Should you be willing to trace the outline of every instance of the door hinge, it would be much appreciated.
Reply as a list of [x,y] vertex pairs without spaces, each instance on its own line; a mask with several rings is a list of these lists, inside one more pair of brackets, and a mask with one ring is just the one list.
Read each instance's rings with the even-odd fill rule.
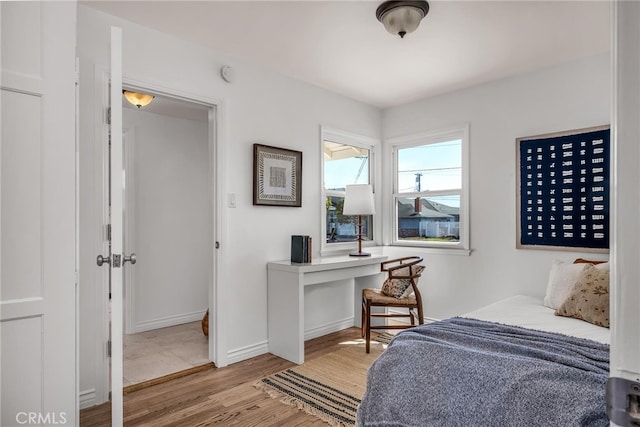
[[79,67],[80,69],[79,61],[80,61],[79,57],[76,57],[75,70],[75,86],[77,87],[79,84],[80,72]]
[[107,357],[109,357],[109,359],[112,355],[112,341],[109,339],[107,342]]
[[610,421],[619,426],[633,426],[640,425],[640,382],[633,381],[625,378],[611,377],[607,381],[606,396],[606,402],[607,414]]
[[109,126],[111,123],[111,107],[108,107],[106,113],[106,122]]

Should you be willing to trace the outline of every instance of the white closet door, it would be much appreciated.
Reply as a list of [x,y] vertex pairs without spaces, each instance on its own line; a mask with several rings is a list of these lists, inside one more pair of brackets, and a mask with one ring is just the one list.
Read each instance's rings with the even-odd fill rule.
[[0,24],[2,41],[1,66],[0,213],[0,334],[1,338],[0,397],[0,425],[51,424],[77,425],[78,409],[76,315],[77,308],[76,257],[76,207],[75,85],[76,3],[70,2],[0,2]]

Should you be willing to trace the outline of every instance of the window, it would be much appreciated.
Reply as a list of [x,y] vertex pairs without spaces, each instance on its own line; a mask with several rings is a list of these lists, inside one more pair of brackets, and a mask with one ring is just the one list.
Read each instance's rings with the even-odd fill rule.
[[[322,235],[324,236],[322,250],[329,251],[347,249],[353,249],[353,244],[357,239],[357,216],[348,216],[342,215],[346,186],[353,184],[373,184],[372,175],[373,142],[363,137],[323,128],[322,137],[323,161],[323,216]],[[362,216],[362,226],[363,244],[374,239],[373,216]]]
[[393,150],[395,182],[393,192],[394,219],[393,244],[455,249],[469,249],[468,210],[468,126],[455,129],[428,133],[390,141]]

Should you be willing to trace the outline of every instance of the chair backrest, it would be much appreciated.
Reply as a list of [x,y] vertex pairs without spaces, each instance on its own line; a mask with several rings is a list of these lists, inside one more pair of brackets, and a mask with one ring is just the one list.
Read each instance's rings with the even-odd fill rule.
[[[385,261],[381,263],[381,271],[388,271],[388,277],[394,279],[407,279],[411,281],[411,285],[414,291],[416,298],[420,300],[421,296],[417,284],[417,280],[421,275],[423,269],[413,268],[422,262],[423,258],[419,256],[408,256]],[[405,270],[399,271],[408,267],[409,275],[405,274]]]

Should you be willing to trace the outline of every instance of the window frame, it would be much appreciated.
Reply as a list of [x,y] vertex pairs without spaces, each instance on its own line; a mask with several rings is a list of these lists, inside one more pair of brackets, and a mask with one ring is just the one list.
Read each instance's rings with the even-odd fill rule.
[[379,167],[377,160],[376,152],[381,143],[377,139],[321,125],[320,140],[320,181],[321,185],[320,222],[320,235],[321,239],[320,252],[321,256],[352,252],[358,243],[354,242],[326,243],[326,199],[330,196],[344,196],[344,192],[325,189],[324,150],[324,142],[328,141],[352,146],[369,150],[369,164],[368,168],[369,180],[373,190],[376,214],[372,217],[372,240],[362,240],[362,247],[378,246],[380,241],[382,220],[381,197],[377,189],[381,188],[377,179]]
[[[470,254],[469,181],[469,123],[449,127],[391,139],[386,141],[391,151],[391,180],[389,201],[390,205],[388,211],[390,215],[389,241],[392,246],[419,247],[427,249],[432,252],[453,253],[464,255]],[[457,139],[461,139],[461,188],[457,189],[398,193],[398,150],[408,148],[445,142]],[[460,231],[459,242],[424,242],[401,240],[398,236],[398,227],[399,221],[397,207],[398,198],[436,197],[441,195],[460,195],[460,218],[459,225]]]

